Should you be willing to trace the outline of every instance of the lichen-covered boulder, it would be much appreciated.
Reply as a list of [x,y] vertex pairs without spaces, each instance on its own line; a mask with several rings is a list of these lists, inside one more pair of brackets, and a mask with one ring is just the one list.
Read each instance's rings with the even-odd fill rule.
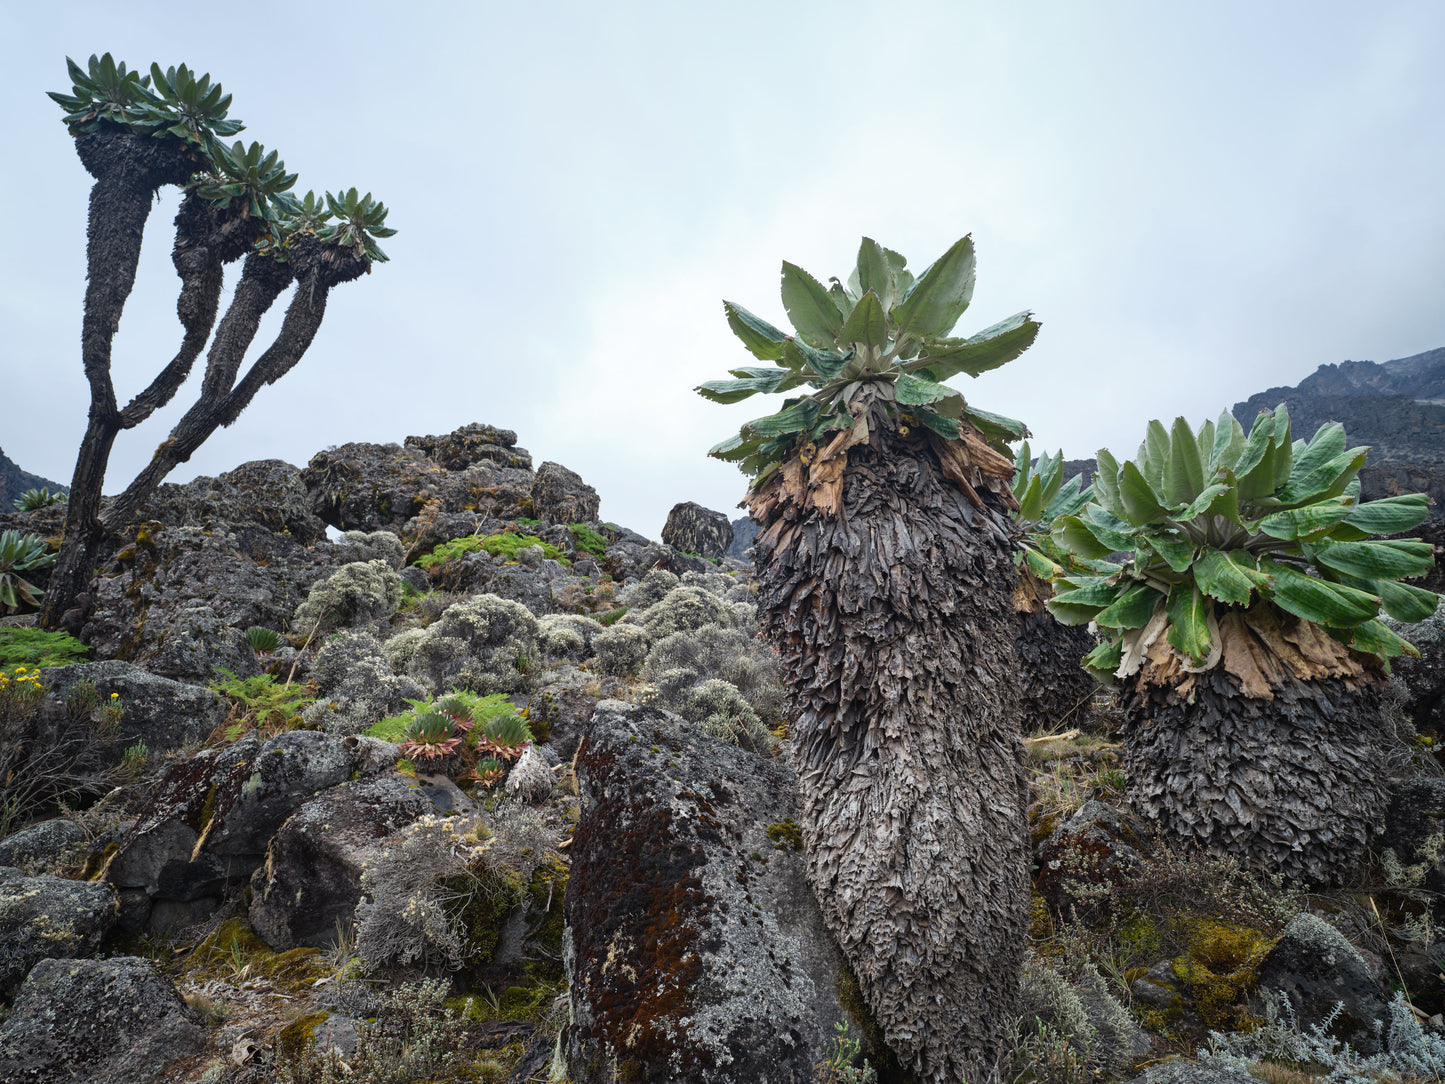
[[23,864],[51,859],[68,849],[84,842],[86,838],[85,831],[77,824],[65,818],[54,818],[28,827],[7,837],[0,841],[0,866],[18,867]]
[[726,515],[708,509],[694,502],[683,502],[674,506],[669,513],[660,538],[663,543],[683,553],[706,558],[721,558],[727,554],[733,540],[733,528]]
[[1094,916],[1100,894],[1095,890],[1131,883],[1144,871],[1145,863],[1140,851],[1147,846],[1143,828],[1111,805],[1092,799],[1083,805],[1039,847],[1037,885],[1047,905],[1064,920],[1089,920]]
[[41,711],[57,718],[67,711],[66,700],[73,687],[83,682],[93,683],[99,701],[109,701],[114,693],[124,710],[114,745],[114,757],[118,760],[121,749],[142,741],[153,757],[205,739],[224,721],[227,711],[225,700],[210,689],[160,676],[127,662],[113,660],[44,669],[41,677],[51,690]]
[[10,1084],[151,1084],[166,1079],[166,1065],[199,1052],[205,1047],[205,1031],[182,1000],[171,982],[159,974],[151,961],[137,957],[116,957],[103,960],[44,960],[36,965],[20,990],[10,1014],[0,1027],[0,1079]]
[[211,520],[235,525],[253,523],[275,533],[288,533],[303,545],[309,545],[324,537],[325,526],[313,512],[309,496],[297,467],[276,459],[248,462],[215,478],[202,476],[183,484],[163,483],[146,501],[141,515],[171,526],[199,526]]
[[1282,993],[1290,999],[1296,1017],[1304,1026],[1322,1022],[1339,1003],[1342,1007],[1328,1031],[1367,1056],[1382,1049],[1374,1024],[1387,1019],[1387,1001],[1363,957],[1338,929],[1313,914],[1303,913],[1292,919],[1256,969],[1257,1007],[1263,1016],[1263,999]]
[[1433,892],[1445,892],[1445,777],[1425,776],[1392,782],[1380,845],[1381,852],[1388,850],[1402,867],[1421,866],[1421,887]]
[[848,1018],[839,1001],[841,959],[804,878],[796,816],[796,783],[786,767],[708,738],[661,711],[607,700],[597,706],[576,762],[583,811],[570,850],[572,869],[565,902],[572,1021],[563,1038],[571,1080],[581,1083],[707,1081],[711,1084],[801,1084],[811,1080],[838,1023]]
[[526,713],[532,729],[539,739],[549,742],[562,760],[571,760],[600,697],[581,683],[560,681],[546,685],[531,696],[526,705]]
[[263,743],[254,733],[227,747],[205,751],[168,769],[139,819],[123,834],[110,853],[102,855],[104,878],[120,890],[123,908],[121,927],[129,932],[189,924],[206,918],[229,895],[240,890],[263,859],[269,840],[289,815],[311,796],[346,780],[356,767],[357,753],[340,738],[312,731],[285,732]]
[[391,530],[416,535],[419,524],[408,529],[409,521],[465,512],[511,518],[530,514],[533,474],[530,454],[515,445],[516,434],[488,426],[470,425],[444,436],[408,437],[405,445],[350,443],[318,453],[301,473],[316,512],[324,522],[343,530]]
[[580,476],[566,467],[546,460],[537,470],[531,493],[534,517],[556,524],[592,523],[597,521],[599,510],[599,498],[595,489],[584,482]]
[[[174,672],[167,675],[203,684],[213,679],[215,665],[234,667],[246,628],[257,625],[281,631],[314,582],[333,571],[332,557],[317,550],[307,550],[293,538],[255,526],[234,527],[219,521],[204,527],[165,527],[150,521],[125,530],[121,547],[92,584],[91,604],[82,635],[101,659],[118,658],[151,668],[154,660]],[[173,637],[189,641],[180,647],[166,645]],[[210,623],[199,620],[200,609],[209,612]]]
[[619,584],[629,583],[640,579],[653,569],[666,564],[673,553],[668,547],[629,532],[619,532],[614,529],[606,532],[613,541],[601,558],[601,566]]
[[526,450],[516,446],[518,437],[515,432],[480,423],[469,423],[446,435],[408,436],[405,445],[419,450],[440,467],[448,471],[461,471],[480,462],[492,463],[505,467],[530,470],[532,466],[531,456]]
[[118,906],[115,889],[102,883],[76,881],[45,875],[30,878],[14,867],[0,866],[0,997],[11,997],[38,960],[57,958],[70,959],[96,952],[104,935],[116,921]]
[[249,918],[253,929],[278,951],[303,945],[324,946],[334,942],[338,922],[349,923],[361,895],[361,877],[370,848],[431,810],[433,805],[420,789],[394,774],[342,784],[306,802],[292,815],[270,841],[264,865],[254,874]]
[[1406,692],[1403,708],[1419,731],[1445,731],[1445,612],[1438,610],[1422,622],[1407,624],[1385,619],[1395,631],[1419,650],[1419,658],[1403,655],[1391,662],[1393,671],[1404,685]]

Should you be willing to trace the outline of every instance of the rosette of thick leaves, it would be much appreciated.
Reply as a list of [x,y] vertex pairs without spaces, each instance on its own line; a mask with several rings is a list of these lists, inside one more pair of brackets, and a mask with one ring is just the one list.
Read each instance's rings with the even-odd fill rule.
[[286,172],[285,165],[274,150],[267,154],[261,144],[253,141],[248,148],[239,140],[230,148],[218,141],[206,154],[211,168],[193,178],[192,184],[198,195],[220,208],[238,206],[241,214],[266,222],[278,221],[290,210],[290,202],[279,198],[295,184],[298,174]]
[[233,136],[245,127],[241,121],[227,118],[232,96],[224,93],[220,83],[211,84],[209,72],[198,77],[184,64],[163,70],[153,62],[150,77],[155,93],[130,111],[128,121],[133,130],[177,138],[203,149],[210,149],[218,137]]
[[869,404],[881,401],[899,426],[922,425],[949,439],[958,437],[962,419],[978,429],[995,450],[1012,459],[1008,445],[1027,434],[1022,423],[975,408],[944,381],[963,372],[975,377],[1015,359],[1034,341],[1039,325],[1025,311],[965,339],[948,335],[969,306],[975,283],[975,255],[971,238],[965,236],[916,279],[906,267],[906,258],[864,237],[855,267],[846,284],[834,278],[827,287],[801,268],[784,261],[780,296],[794,331],[790,335],[733,302],[723,302],[729,326],[756,358],[772,365],[731,369],[732,380],[707,381],[695,390],[717,403],[734,403],[759,393],[779,393],[806,388],[813,390],[786,400],[781,410],[744,424],[739,434],[714,446],[708,454],[739,465],[758,485],[799,442],[822,440],[828,433],[865,426]]
[[1011,488],[1018,507],[1010,516],[1024,527],[1020,537],[1021,559],[1035,576],[1046,581],[1063,573],[1070,562],[1069,556],[1052,538],[1051,527],[1060,517],[1079,513],[1092,497],[1092,487],[1084,487],[1082,474],[1064,480],[1062,450],[1057,451],[1052,458],[1045,454],[1033,461],[1029,442],[1023,441],[1014,459],[1015,474]]
[[150,77],[128,70],[124,62],[116,63],[109,52],[100,57],[93,55],[89,58],[88,69],[83,69],[68,56],[66,61],[72,84],[72,93],[46,92],[65,112],[64,120],[73,135],[97,131],[104,122],[129,127],[136,119],[140,107],[159,104],[159,99],[150,89]]
[[1419,622],[1436,610],[1436,594],[1399,581],[1424,574],[1433,567],[1433,547],[1425,541],[1377,537],[1407,531],[1427,519],[1429,498],[1419,493],[1360,503],[1358,477],[1368,449],[1348,447],[1339,423],[1324,424],[1310,440],[1293,441],[1285,405],[1260,414],[1247,436],[1229,412],[1193,431],[1182,417],[1169,429],[1152,420],[1135,459],[1121,464],[1106,450],[1100,450],[1092,500],[1076,513],[1059,518],[1051,529],[1054,542],[1074,560],[1075,568],[1055,575],[1049,609],[1063,624],[1093,623],[1106,640],[1083,661],[1105,683],[1137,672],[1149,647],[1163,634],[1186,668],[1197,672],[1218,664],[1221,649],[1218,619],[1226,609],[1244,611],[1261,602],[1315,625],[1354,650],[1386,659],[1416,650],[1377,619],[1382,611],[1403,622]]
[[353,249],[357,255],[383,263],[389,259],[375,242],[375,238],[392,237],[397,231],[384,225],[389,210],[378,200],[374,200],[369,192],[364,196],[359,196],[355,187],[337,195],[327,192],[326,200],[331,219],[319,225],[315,233],[322,242]]

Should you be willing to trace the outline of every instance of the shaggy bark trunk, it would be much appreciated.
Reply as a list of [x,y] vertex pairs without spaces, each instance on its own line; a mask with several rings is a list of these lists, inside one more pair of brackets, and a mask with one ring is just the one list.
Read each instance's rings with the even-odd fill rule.
[[1014,605],[1018,612],[1014,647],[1020,691],[1019,714],[1023,731],[1061,731],[1068,728],[1088,726],[1092,719],[1092,704],[1098,685],[1082,666],[1082,659],[1097,643],[1086,627],[1062,625],[1043,605],[1053,592],[1025,571],[1020,574],[1020,588],[1015,593]]
[[99,518],[103,482],[114,439],[124,426],[110,374],[112,344],[126,302],[134,286],[144,228],[157,190],[165,184],[185,184],[200,162],[183,144],[118,132],[101,132],[78,137],[76,151],[95,182],[90,195],[87,237],[87,283],[82,331],[82,359],[91,394],[88,422],[72,478],[63,541],[40,614],[43,626],[54,629],[89,583],[104,531]]
[[1357,656],[1306,623],[1270,616],[1258,607],[1247,616],[1232,612],[1220,622],[1224,646],[1221,666],[1191,675],[1161,650],[1124,687],[1126,773],[1129,800],[1138,812],[1183,846],[1238,857],[1260,870],[1319,887],[1338,884],[1354,870],[1382,828],[1387,802],[1384,728],[1381,724],[1382,675],[1366,657]]
[[920,1079],[935,1084],[986,1081],[1009,1046],[1025,936],[1028,895],[1027,793],[1015,706],[1012,529],[1007,516],[1007,464],[989,463],[989,475],[969,466],[960,443],[902,436],[878,413],[869,442],[848,448],[829,469],[829,448],[808,466],[795,459],[749,498],[753,515],[763,527],[757,546],[760,618],[785,667],[799,771],[809,876],[831,930],[851,964],[890,1046]]

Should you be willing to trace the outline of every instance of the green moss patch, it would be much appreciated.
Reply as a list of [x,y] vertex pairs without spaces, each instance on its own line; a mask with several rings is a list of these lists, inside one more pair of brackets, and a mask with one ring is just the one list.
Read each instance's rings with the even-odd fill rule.
[[48,631],[36,628],[0,628],[0,668],[9,669],[20,666],[30,668],[57,667],[86,661],[91,648],[66,633]]
[[507,561],[516,562],[518,551],[529,546],[541,546],[546,558],[556,560],[563,564],[570,564],[570,559],[560,550],[536,536],[520,534],[515,532],[502,532],[488,536],[471,535],[452,540],[434,547],[432,551],[415,562],[418,567],[428,570],[460,557],[479,551],[484,551],[494,556],[501,556]]

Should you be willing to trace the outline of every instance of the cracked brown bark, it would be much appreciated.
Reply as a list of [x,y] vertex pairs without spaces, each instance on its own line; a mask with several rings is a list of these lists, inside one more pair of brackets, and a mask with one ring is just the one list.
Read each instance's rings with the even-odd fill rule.
[[934,1084],[988,1080],[1009,1047],[1025,937],[1028,894],[1027,799],[1012,661],[1015,620],[1011,599],[1015,584],[1006,461],[964,470],[959,485],[947,471],[936,440],[900,434],[875,412],[870,441],[846,450],[837,502],[815,487],[791,500],[779,495],[807,475],[818,481],[824,455],[810,468],[786,467],[750,496],[751,512],[763,527],[758,543],[759,616],[785,667],[799,771],[809,875],[827,922],[851,964],[890,1046],[921,1080]]

